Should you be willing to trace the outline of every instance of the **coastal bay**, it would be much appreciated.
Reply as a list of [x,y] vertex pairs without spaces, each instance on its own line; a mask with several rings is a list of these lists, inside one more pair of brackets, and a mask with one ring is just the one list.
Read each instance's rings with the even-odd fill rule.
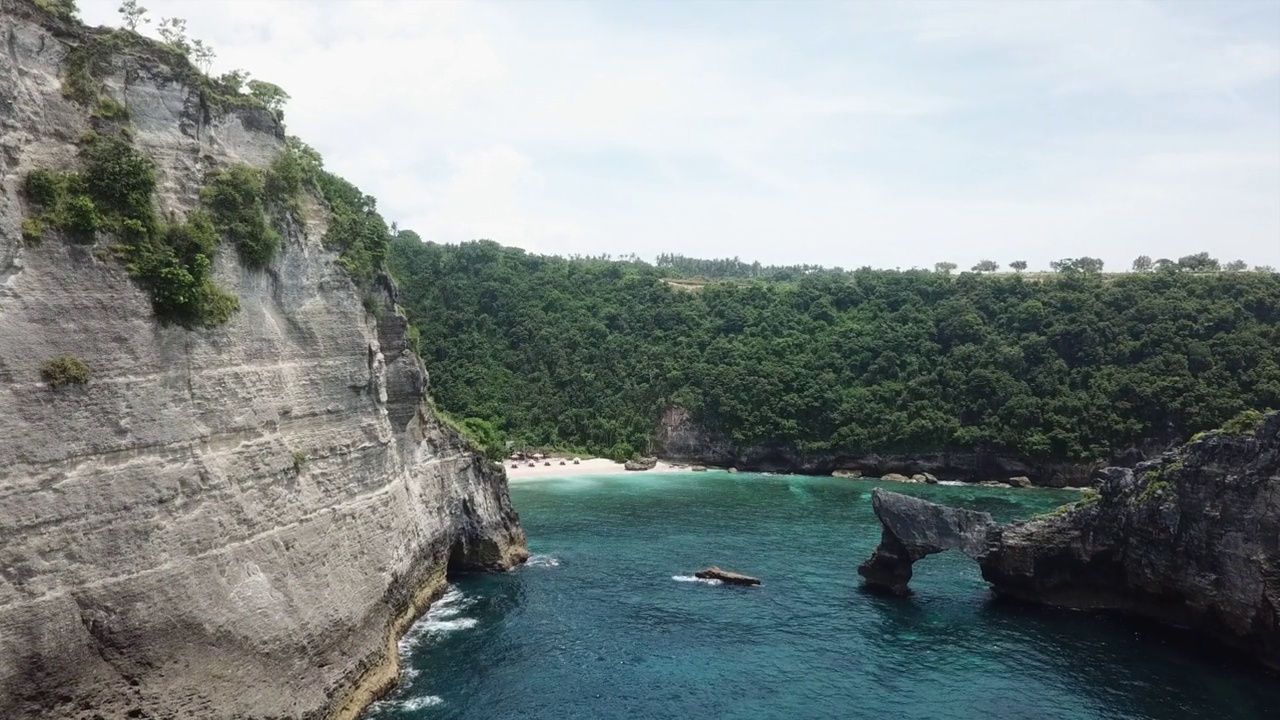
[[[988,512],[1001,522],[1038,514],[1080,497],[1073,491],[913,485],[866,480],[751,474],[669,472],[566,477],[512,483],[512,495],[530,532],[533,559],[512,575],[460,577],[402,644],[402,684],[368,715],[381,720],[499,718],[843,717],[1051,719],[1267,719],[1280,698],[1273,676],[1185,641],[1178,633],[1102,614],[1038,608],[994,601],[974,562],[952,551],[918,562],[910,598],[892,598],[864,591],[855,569],[879,539],[880,525],[871,512],[870,491],[879,485],[957,507]],[[697,582],[692,573],[709,564],[758,576],[762,587],[737,588]]]

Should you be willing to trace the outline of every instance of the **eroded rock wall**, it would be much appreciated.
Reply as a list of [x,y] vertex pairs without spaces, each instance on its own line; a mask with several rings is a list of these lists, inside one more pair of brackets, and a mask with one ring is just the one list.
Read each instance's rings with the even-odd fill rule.
[[[369,312],[358,289],[321,245],[328,216],[314,200],[305,209],[306,223],[287,228],[282,253],[266,272],[243,268],[229,246],[216,258],[216,282],[239,297],[242,309],[223,327],[194,331],[156,323],[147,297],[102,246],[74,245],[54,236],[33,247],[21,240],[22,177],[33,168],[73,169],[77,141],[89,127],[86,111],[61,95],[61,63],[76,33],[37,15],[27,3],[5,0],[0,7],[0,391],[0,716],[19,718],[316,718],[355,713],[376,687],[394,676],[394,637],[443,585],[447,567],[505,569],[524,559],[524,539],[500,469],[484,462],[422,403],[427,374],[407,346],[387,286],[373,292],[378,312]],[[106,80],[111,93],[130,109],[135,144],[157,163],[161,216],[180,219],[193,209],[206,169],[238,162],[264,167],[281,151],[283,132],[265,110],[211,114],[185,86],[115,73]],[[84,359],[93,375],[88,385],[54,390],[40,379],[43,362],[67,353]]]
[[881,477],[892,472],[909,476],[927,472],[945,480],[970,481],[1001,480],[1021,476],[1029,477],[1033,484],[1048,487],[1085,487],[1094,484],[1101,464],[1091,463],[1040,462],[1016,456],[982,451],[941,450],[910,453],[807,452],[784,445],[742,445],[702,424],[686,409],[679,407],[666,409],[655,430],[655,452],[664,459],[738,468],[744,470],[826,475],[839,470],[855,470],[869,477]]
[[992,550],[982,562],[983,574],[998,593],[1022,599],[1075,607],[1116,609],[1196,630],[1250,653],[1272,668],[1280,669],[1280,413],[1271,413],[1253,435],[1209,434],[1157,460],[1141,463],[1131,469],[1110,469],[1100,487],[1101,499],[1052,516],[1006,526],[992,537]]
[[905,593],[913,562],[929,552],[957,546],[976,559],[995,593],[1020,600],[1068,607],[1119,611],[1196,631],[1249,654],[1270,667],[1280,670],[1280,413],[1270,413],[1252,434],[1209,433],[1158,459],[1123,468],[1107,468],[1098,493],[1052,513],[1002,526],[978,522],[962,533],[939,532],[961,511],[878,490],[876,511],[885,528],[881,544],[863,566],[867,582]]

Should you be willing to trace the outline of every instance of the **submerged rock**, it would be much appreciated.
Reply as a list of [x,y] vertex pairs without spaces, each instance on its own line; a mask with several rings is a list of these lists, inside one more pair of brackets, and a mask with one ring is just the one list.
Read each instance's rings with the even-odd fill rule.
[[757,578],[750,576],[723,570],[717,566],[713,566],[696,572],[695,577],[702,579],[712,579],[719,580],[727,584],[746,585],[760,585],[761,581]]
[[[1065,607],[1114,610],[1194,630],[1243,651],[1272,668],[1280,669],[1280,413],[1269,413],[1252,435],[1210,433],[1155,461],[1140,463],[1132,469],[1108,468],[1101,473],[1100,491],[1051,513],[1002,526],[972,521],[974,514],[879,490],[873,496],[873,506],[884,527],[881,544],[859,570],[869,583],[904,593],[915,559],[954,546],[978,560],[984,577],[998,595]],[[964,513],[970,524],[959,522],[955,513]]]
[[956,549],[978,560],[985,555],[987,534],[995,524],[991,516],[985,513],[946,507],[920,499],[875,488],[872,493],[873,510],[883,525],[881,542],[871,557],[859,567],[859,572],[870,585],[901,595],[907,595],[914,562],[931,554]]

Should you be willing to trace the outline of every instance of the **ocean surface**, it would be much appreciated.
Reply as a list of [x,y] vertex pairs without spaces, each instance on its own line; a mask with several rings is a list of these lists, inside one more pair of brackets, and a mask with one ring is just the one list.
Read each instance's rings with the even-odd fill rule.
[[[877,543],[881,532],[869,502],[876,484],[952,505],[990,512],[1001,520],[1028,517],[1079,497],[1075,492],[905,485],[859,480],[707,472],[614,476],[526,482],[511,487],[535,557],[514,574],[460,577],[400,644],[405,668],[399,688],[368,713],[378,720],[471,719],[727,718],[797,720],[810,718],[961,719],[999,720],[1107,718],[1177,720],[1280,719],[1280,679],[1222,655],[1193,653],[1195,642],[1177,633],[1098,614],[994,603],[973,561],[953,551],[917,562],[910,599],[884,597],[862,591],[856,569]],[[744,589],[693,580],[693,571],[711,564],[761,577],[764,586]]]

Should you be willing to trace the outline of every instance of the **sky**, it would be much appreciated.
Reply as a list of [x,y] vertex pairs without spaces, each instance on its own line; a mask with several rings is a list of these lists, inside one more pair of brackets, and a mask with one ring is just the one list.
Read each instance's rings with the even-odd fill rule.
[[[437,243],[487,238],[542,254],[734,257],[771,264],[809,263],[847,267],[930,267],[937,261],[1026,260],[1034,270],[1062,257],[1099,256],[1111,271],[1126,269],[1137,255],[1173,258],[1205,250],[1217,257],[1280,267],[1280,2],[1007,1],[859,2],[460,2],[332,0],[144,0],[151,18],[185,17],[189,33],[215,48],[214,74],[240,68],[291,93],[284,117],[289,130],[323,153],[327,166],[377,198],[384,217]],[[119,25],[118,0],[79,0],[82,17],[91,24]]]

